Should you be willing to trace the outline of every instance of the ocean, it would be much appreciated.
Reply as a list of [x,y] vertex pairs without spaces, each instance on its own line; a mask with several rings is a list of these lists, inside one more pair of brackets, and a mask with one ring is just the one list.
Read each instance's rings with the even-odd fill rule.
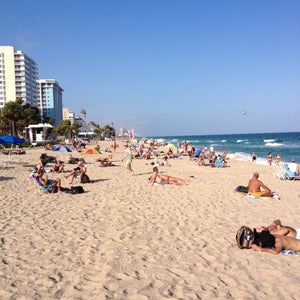
[[177,141],[180,140],[182,144],[185,140],[189,143],[192,143],[196,150],[202,148],[206,145],[208,147],[213,147],[217,153],[219,152],[228,151],[228,157],[234,159],[244,161],[251,161],[252,152],[255,152],[257,157],[257,163],[262,164],[267,164],[266,158],[268,153],[272,151],[273,159],[277,153],[279,153],[283,162],[289,162],[294,159],[300,165],[300,132],[283,132],[281,133],[270,133],[248,134],[237,134],[215,135],[198,135],[176,136],[164,136],[148,137],[152,139],[162,139],[177,146]]

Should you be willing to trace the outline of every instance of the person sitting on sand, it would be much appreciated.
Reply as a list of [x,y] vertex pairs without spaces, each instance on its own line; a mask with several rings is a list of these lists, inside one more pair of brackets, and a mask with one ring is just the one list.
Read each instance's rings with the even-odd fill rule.
[[52,187],[57,188],[57,191],[60,192],[61,190],[61,180],[59,179],[53,180],[55,179],[49,179],[47,174],[42,170],[38,170],[40,171],[37,171],[37,175],[36,176],[41,185],[45,186],[52,185]]
[[67,178],[71,177],[71,179],[70,184],[72,184],[75,177],[81,177],[81,175],[86,173],[87,169],[85,165],[82,161],[79,161],[76,168],[74,168],[73,172],[66,176],[64,177]]
[[72,154],[69,154],[68,163],[70,164],[74,164],[78,163],[79,159],[72,156]]
[[64,166],[65,166],[63,161],[59,160],[57,160],[52,167],[52,171],[55,172],[60,173],[64,171]]
[[112,155],[110,153],[109,155],[100,157],[101,158],[96,159],[96,162],[100,162],[100,167],[105,167],[113,165],[111,164],[113,163],[109,160],[112,159]]
[[300,229],[296,229],[292,227],[284,225],[282,225],[280,220],[274,220],[270,225],[266,227],[264,226],[257,227],[255,231],[260,232],[264,230],[269,230],[271,234],[276,235],[281,235],[291,237],[291,238],[295,238],[300,240]]
[[260,232],[256,232],[255,235],[251,248],[256,251],[266,252],[268,253],[275,254],[279,254],[282,250],[300,251],[300,240],[287,236],[283,235],[275,235],[271,234],[269,230],[264,230]]
[[159,175],[158,172],[158,168],[156,167],[154,167],[150,179],[149,177],[149,182],[153,184],[155,183],[162,184],[167,184],[182,185],[186,185],[188,184],[188,180],[180,179],[172,176],[166,175]]
[[[258,180],[259,176],[260,175],[256,172],[254,172],[252,179],[249,180],[248,187],[248,194],[250,194],[256,197],[270,197],[272,196],[272,192],[271,191],[262,181]],[[261,189],[262,187],[263,191]]]

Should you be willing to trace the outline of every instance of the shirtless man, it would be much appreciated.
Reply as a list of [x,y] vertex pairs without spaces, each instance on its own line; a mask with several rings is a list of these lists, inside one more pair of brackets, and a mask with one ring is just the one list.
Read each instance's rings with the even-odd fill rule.
[[278,254],[282,251],[285,250],[300,251],[300,240],[287,236],[277,235],[273,235],[267,230],[265,230],[260,233],[257,234],[257,239],[256,237],[252,244],[251,248],[256,251],[257,251],[265,252],[273,254]]
[[266,226],[261,226],[257,228],[256,229],[257,232],[260,232],[264,230],[269,230],[271,234],[275,235],[279,235],[286,236],[300,240],[300,229],[296,229],[292,227],[284,225],[282,225],[280,220],[274,220],[269,226],[265,227]]
[[153,173],[152,173],[150,178],[149,179],[150,183],[168,184],[181,185],[186,185],[188,184],[188,180],[181,179],[167,175],[159,175],[158,172],[158,168],[156,167],[153,168]]
[[57,188],[57,190],[60,194],[61,190],[61,179],[55,179],[57,180],[51,179],[49,179],[47,174],[42,170],[39,170],[37,173],[37,178],[41,185],[46,186],[50,185],[54,188]]
[[[265,185],[264,185],[262,181],[258,180],[259,176],[260,175],[256,172],[254,172],[252,179],[249,180],[248,187],[248,193],[254,195],[254,196],[258,196],[271,197],[272,195],[272,193],[270,189]],[[263,188],[263,191],[260,189]]]

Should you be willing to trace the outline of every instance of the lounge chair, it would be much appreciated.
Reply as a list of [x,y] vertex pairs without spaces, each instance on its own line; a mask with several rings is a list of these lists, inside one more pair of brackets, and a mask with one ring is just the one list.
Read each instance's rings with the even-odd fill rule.
[[42,185],[37,176],[33,173],[31,173],[30,176],[30,178],[34,180],[38,186],[41,192],[44,193],[53,193],[57,191],[56,182],[54,180],[50,180],[49,179],[50,183],[46,185]]
[[291,171],[288,166],[289,165],[285,164],[284,165],[287,175],[287,179],[290,180],[300,180],[300,174],[299,174],[296,172]]
[[275,172],[274,173],[276,177],[282,180],[300,180],[300,174],[298,174],[289,170],[288,165],[281,162],[277,164],[277,168]]

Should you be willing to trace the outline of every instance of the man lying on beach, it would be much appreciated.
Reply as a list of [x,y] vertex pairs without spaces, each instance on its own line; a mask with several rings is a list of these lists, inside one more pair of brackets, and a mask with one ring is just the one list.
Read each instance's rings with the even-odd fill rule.
[[277,235],[272,235],[269,230],[263,230],[263,231],[255,233],[255,236],[252,244],[251,247],[253,250],[258,251],[265,252],[273,254],[279,254],[281,251],[286,250],[296,251],[296,252],[300,251],[300,240],[287,236]]
[[[248,187],[248,194],[250,194],[256,197],[270,197],[272,196],[272,192],[271,191],[262,181],[258,180],[259,176],[260,175],[256,172],[254,172],[253,177],[249,180]],[[261,190],[262,189],[264,190]]]
[[159,175],[158,172],[158,168],[156,167],[154,167],[150,179],[149,177],[149,182],[153,184],[155,183],[162,184],[167,184],[182,185],[186,185],[188,184],[188,180],[186,180],[182,179],[167,175]]
[[266,227],[264,226],[257,227],[255,231],[260,232],[264,230],[269,230],[271,234],[275,235],[279,235],[286,236],[300,240],[300,229],[296,229],[292,227],[284,225],[282,225],[280,220],[274,220],[270,225]]

